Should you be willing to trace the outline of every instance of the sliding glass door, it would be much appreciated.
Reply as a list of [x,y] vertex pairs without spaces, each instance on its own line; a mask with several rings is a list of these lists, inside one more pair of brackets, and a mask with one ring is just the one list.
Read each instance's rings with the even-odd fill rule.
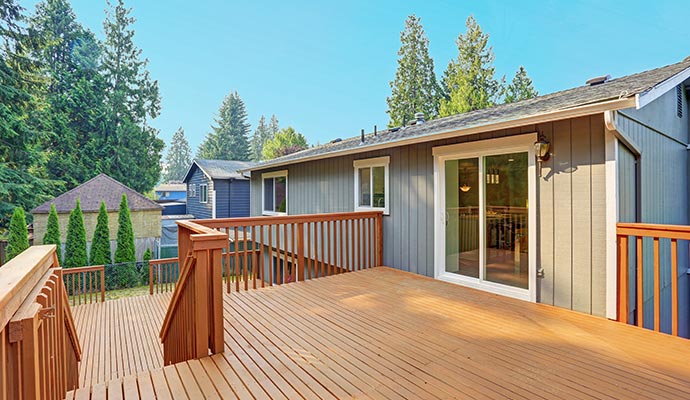
[[473,152],[469,151],[448,154],[438,158],[437,167],[440,173],[436,192],[441,201],[437,203],[440,207],[442,224],[438,232],[442,233],[437,254],[442,257],[437,268],[437,277],[497,292],[506,291],[516,297],[529,298],[530,282],[530,229],[529,218],[530,178],[531,164],[529,147],[521,149],[512,147],[505,150],[488,148]]

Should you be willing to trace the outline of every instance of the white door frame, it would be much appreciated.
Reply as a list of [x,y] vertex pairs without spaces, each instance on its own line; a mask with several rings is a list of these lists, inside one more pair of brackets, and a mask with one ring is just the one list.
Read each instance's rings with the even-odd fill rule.
[[[534,150],[534,143],[537,139],[537,133],[530,133],[500,138],[436,147],[432,148],[434,163],[434,274],[436,279],[442,280],[498,294],[529,301],[536,302],[537,280],[536,282],[537,235],[536,210],[537,206],[536,185],[536,172]],[[529,256],[528,289],[522,289],[465,276],[446,272],[445,267],[445,221],[446,217],[445,208],[445,171],[444,162],[448,160],[513,153],[528,152],[528,251]],[[479,172],[481,185],[485,184],[482,162],[479,162]],[[484,268],[484,257],[485,250],[480,245],[480,269]],[[480,221],[484,220],[484,213],[485,207],[480,196]],[[480,239],[484,236],[484,224],[480,223]]]

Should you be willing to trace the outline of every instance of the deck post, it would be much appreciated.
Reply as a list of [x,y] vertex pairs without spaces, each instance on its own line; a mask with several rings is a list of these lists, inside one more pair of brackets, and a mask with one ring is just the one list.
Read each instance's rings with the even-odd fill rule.
[[211,269],[210,274],[211,279],[212,307],[211,311],[213,319],[211,323],[210,349],[212,354],[221,353],[224,351],[224,337],[223,314],[223,296],[222,267],[222,250],[218,248],[209,251],[211,258],[209,265]]

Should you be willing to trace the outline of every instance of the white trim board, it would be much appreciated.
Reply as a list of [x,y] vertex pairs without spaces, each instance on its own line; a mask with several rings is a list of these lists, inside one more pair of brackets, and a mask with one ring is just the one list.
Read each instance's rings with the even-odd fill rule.
[[[536,164],[534,154],[534,143],[537,139],[537,133],[532,133],[507,137],[436,147],[432,148],[434,173],[434,278],[498,294],[532,302],[536,302],[537,296],[536,264],[537,254],[537,219]],[[504,154],[515,152],[528,152],[528,160],[528,226],[529,231],[528,246],[529,256],[528,289],[516,288],[491,282],[445,272],[445,212],[444,208],[445,190],[445,181],[443,163],[447,160]],[[479,168],[481,180],[483,182],[483,167],[481,162]],[[480,268],[484,268],[482,255],[480,251]],[[484,207],[480,207],[480,219],[483,219]],[[483,237],[482,223],[480,225],[480,237]],[[480,205],[482,200],[480,190]]]
[[669,91],[690,78],[690,68],[686,68],[686,69],[660,83],[645,92],[637,94],[635,97],[636,108],[639,109],[649,104]]
[[[390,203],[391,198],[390,189],[389,169],[390,165],[390,156],[383,156],[381,157],[353,160],[354,176],[354,211],[383,211],[383,215],[389,215]],[[360,186],[358,170],[362,168],[371,168],[371,195],[373,200],[373,167],[384,167],[384,194],[385,206],[383,207],[363,206],[359,205]]]

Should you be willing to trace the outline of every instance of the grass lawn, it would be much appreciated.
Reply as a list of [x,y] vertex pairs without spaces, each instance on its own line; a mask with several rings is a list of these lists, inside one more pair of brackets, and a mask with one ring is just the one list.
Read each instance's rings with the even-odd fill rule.
[[115,290],[105,291],[105,300],[112,300],[127,297],[146,295],[149,295],[149,285],[139,286],[135,287]]

